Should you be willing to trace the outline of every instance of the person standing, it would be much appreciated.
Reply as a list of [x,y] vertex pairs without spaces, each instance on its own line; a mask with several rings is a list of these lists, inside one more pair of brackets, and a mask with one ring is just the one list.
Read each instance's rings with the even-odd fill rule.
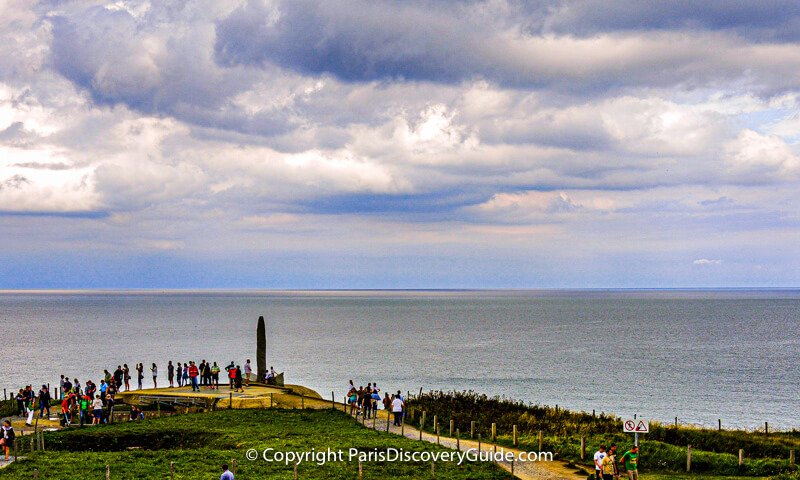
[[183,380],[182,376],[183,372],[183,368],[181,362],[178,362],[177,365],[176,371],[176,375],[178,386],[179,388],[183,386]]
[[199,378],[199,386],[205,386],[207,383],[206,372],[205,374],[206,368],[206,361],[204,358],[199,365],[198,368],[200,380]]
[[58,393],[57,391],[58,396],[63,398],[64,393],[65,379],[65,375],[62,374],[60,380],[59,389]]
[[404,403],[398,394],[392,402],[392,411],[394,415],[394,426],[401,426],[401,422],[403,414]]
[[199,391],[200,389],[197,382],[197,378],[199,374],[198,368],[193,361],[192,361],[188,370],[188,374],[191,382],[192,387],[192,391]]
[[152,363],[152,365],[151,370],[154,384],[154,388],[158,388],[157,385],[157,377],[158,371],[157,367],[155,363]]
[[129,391],[130,389],[130,385],[129,383],[131,378],[130,371],[130,370],[127,364],[124,364],[123,373],[123,377],[124,381],[125,391]]
[[[5,456],[5,461],[8,461],[9,453],[9,449],[13,446],[15,438],[15,433],[13,428],[9,420],[5,420],[2,427],[2,437],[0,440],[1,441]],[[229,477],[232,479],[233,477]]]
[[184,362],[183,377],[183,381],[184,385],[189,385],[190,381],[189,380],[189,362]]
[[25,407],[25,403],[26,397],[24,389],[20,389],[18,393],[15,398],[17,405],[17,412],[19,416],[25,416],[26,412]]
[[211,363],[206,361],[205,366],[203,372],[203,376],[206,386],[207,386],[211,389],[213,389],[212,375],[211,368]]
[[228,374],[230,385],[230,389],[234,389],[235,373],[235,368],[236,368],[233,361],[231,361],[230,365],[226,366],[225,369]]
[[169,386],[170,388],[174,387],[174,382],[175,368],[171,361],[168,361],[168,374]]
[[242,380],[243,382],[242,374],[243,376],[241,366],[237,365],[234,371],[235,392],[240,392],[238,391],[244,392],[244,388],[242,386]]
[[115,383],[120,388],[123,384],[123,379],[124,373],[121,365],[118,365],[117,369],[115,370],[113,375]]
[[638,446],[633,446],[630,450],[623,455],[622,460],[628,476],[629,480],[638,480]]
[[606,448],[605,444],[601,444],[598,451],[594,455],[594,460],[596,471],[596,476],[598,480],[602,479],[602,462],[603,458],[607,455]]
[[223,472],[220,478],[220,480],[234,480],[234,476],[233,473],[228,470],[228,466],[226,465],[222,465],[222,468]]
[[249,387],[250,377],[252,373],[252,371],[251,362],[248,358],[244,367],[245,382],[245,386]]
[[217,364],[215,361],[211,367],[211,373],[212,377],[211,381],[212,385],[212,388],[217,388],[215,389],[219,390],[219,380],[220,368]]
[[96,396],[92,403],[93,417],[93,425],[99,425],[102,420],[102,416],[103,402],[100,396]]
[[618,475],[616,469],[615,463],[615,459],[612,451],[610,449],[608,453],[604,458],[601,463],[602,470],[603,480],[607,480],[618,479]]
[[50,404],[51,398],[50,394],[46,385],[42,385],[42,389],[38,392],[38,396],[40,411],[40,418],[44,417],[45,410],[47,413],[48,418],[50,415]]
[[144,376],[143,370],[144,371],[143,363],[137,363],[136,370],[137,368],[138,389],[142,389],[143,388],[142,384]]

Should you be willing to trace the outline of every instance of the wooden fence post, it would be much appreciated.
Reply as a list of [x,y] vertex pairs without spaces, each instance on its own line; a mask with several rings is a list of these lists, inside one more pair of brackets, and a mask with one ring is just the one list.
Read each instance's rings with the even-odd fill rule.
[[739,449],[739,465],[742,466],[744,462],[744,451],[743,449]]
[[170,462],[170,472],[171,480],[174,480],[174,462]]
[[390,431],[389,430],[390,417],[392,416],[392,413],[388,412],[387,413],[386,428],[386,432]]
[[431,460],[431,477],[432,479],[435,478],[434,465],[434,460]]
[[674,424],[676,428],[678,425],[678,418],[676,415],[675,420]]
[[34,471],[33,476],[34,480],[37,480],[38,476],[38,469],[34,469]]
[[232,464],[232,473],[235,477],[236,469],[236,459],[232,459],[231,466]]
[[335,392],[332,391],[332,408],[335,409]]
[[789,460],[791,468],[792,467],[795,465],[795,450],[790,450]]
[[359,458],[358,468],[359,478],[359,480],[361,480],[363,479],[362,468],[362,462]]
[[480,454],[481,450],[481,437],[480,433],[477,434],[478,446],[478,451]]
[[450,420],[449,431],[449,436],[452,437],[454,432],[454,420],[452,419]]
[[297,480],[297,460],[294,460],[293,465],[293,476],[294,480]]
[[232,409],[232,392],[230,392],[229,395],[229,404],[228,408],[231,409]]
[[439,427],[440,429],[438,422],[435,422],[435,427],[437,439],[437,445],[440,445],[440,434]]
[[517,446],[518,441],[517,426],[518,425],[513,425],[513,431],[512,436],[513,446]]
[[768,422],[765,422],[765,434],[769,434]]
[[422,430],[423,432],[426,416],[426,411],[423,410],[420,424],[420,440],[422,440]]
[[691,464],[691,445],[688,445],[687,448],[687,461],[686,472],[688,473],[690,472]]
[[583,436],[581,438],[581,459],[583,460],[585,459],[586,447],[586,438],[587,437]]
[[718,419],[718,431],[721,431],[722,430],[721,425],[721,419]]
[[491,441],[494,442],[496,441],[496,423],[492,423],[491,426]]
[[541,430],[539,430],[538,438],[539,446],[539,451],[541,452],[543,448],[543,431]]
[[456,431],[457,446],[457,450],[460,451],[460,432],[458,428]]
[[401,422],[401,436],[404,436],[404,431],[405,415],[402,415]]
[[109,480],[110,478],[110,466],[108,465],[106,465],[106,480]]
[[470,438],[474,438],[475,430],[475,422],[474,420],[470,422]]

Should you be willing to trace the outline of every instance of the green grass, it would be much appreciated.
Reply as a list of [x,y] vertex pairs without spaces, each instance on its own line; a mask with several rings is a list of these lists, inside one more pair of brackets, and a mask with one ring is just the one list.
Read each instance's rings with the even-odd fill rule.
[[[556,459],[572,461],[593,471],[592,456],[601,443],[618,445],[619,456],[633,444],[633,435],[621,433],[623,424],[619,418],[602,414],[596,415],[528,404],[499,397],[489,397],[472,392],[429,392],[409,400],[406,404],[410,411],[406,421],[415,427],[419,427],[422,411],[426,412],[426,431],[433,432],[433,417],[436,416],[442,430],[447,432],[450,419],[465,439],[469,434],[471,421],[475,421],[477,430],[485,440],[489,438],[491,423],[496,423],[499,445],[512,446],[511,432],[514,425],[518,428],[518,448],[535,452],[539,450],[538,431],[543,431],[543,450],[553,452]],[[704,474],[757,477],[778,475],[791,472],[788,459],[790,450],[800,451],[800,431],[772,433],[702,429],[687,427],[664,426],[652,421],[649,434],[641,436],[640,473],[673,474],[686,471],[686,445],[692,445],[692,471]],[[580,440],[583,435],[587,441],[587,460],[580,461]],[[738,465],[739,448],[745,451],[745,465]]]
[[[62,479],[66,478],[105,479],[105,465],[110,465],[112,479],[169,479],[169,462],[175,462],[175,479],[198,479],[219,478],[221,464],[237,460],[236,479],[293,478],[292,465],[245,460],[245,452],[250,448],[262,451],[269,446],[278,451],[301,451],[333,449],[369,451],[373,449],[400,448],[410,451],[447,451],[443,447],[365,428],[340,411],[326,410],[232,410],[186,415],[97,427],[74,428],[46,433],[46,452],[38,452],[3,469],[3,479],[33,479],[33,470],[38,469],[38,479]],[[394,478],[407,479],[430,478],[430,462],[376,462],[363,463],[364,478]],[[460,466],[450,462],[438,462],[436,466],[436,479],[509,479],[510,474],[489,463],[466,463]],[[329,463],[321,467],[307,462],[298,466],[298,477],[305,479],[353,479],[358,477],[357,461]]]

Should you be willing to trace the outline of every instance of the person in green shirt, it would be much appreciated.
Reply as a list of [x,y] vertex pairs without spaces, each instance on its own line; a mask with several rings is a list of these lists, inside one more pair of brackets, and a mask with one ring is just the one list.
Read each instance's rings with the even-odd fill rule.
[[623,455],[622,459],[629,478],[629,480],[638,480],[638,446],[635,446]]

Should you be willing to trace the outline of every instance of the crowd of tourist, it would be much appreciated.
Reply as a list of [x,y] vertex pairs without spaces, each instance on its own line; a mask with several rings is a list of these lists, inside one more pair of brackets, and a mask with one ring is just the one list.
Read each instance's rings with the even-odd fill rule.
[[[137,363],[132,371],[127,364],[118,365],[113,372],[105,369],[99,385],[87,380],[83,386],[77,378],[61,375],[59,386],[55,396],[51,395],[48,385],[43,385],[37,394],[31,385],[19,390],[15,398],[17,406],[17,414],[26,418],[26,425],[33,426],[35,412],[39,409],[39,418],[51,415],[51,404],[53,400],[60,400],[60,410],[63,425],[69,426],[74,423],[87,424],[96,424],[107,423],[112,415],[117,393],[131,390],[132,375],[135,371],[138,389],[142,389],[146,366],[142,363]],[[194,361],[178,362],[174,365],[172,361],[167,362],[166,371],[168,388],[191,386],[193,392],[206,388],[213,390],[220,388],[220,376],[223,369],[216,363],[203,359],[198,366]],[[249,358],[243,368],[232,361],[224,367],[228,388],[242,393],[254,376]],[[149,369],[152,376],[154,388],[158,388],[159,369],[156,363],[152,363]],[[142,411],[132,407],[131,420],[144,418]],[[272,366],[263,379],[266,383],[277,374]]]
[[350,414],[357,416],[362,415],[365,420],[377,414],[380,404],[387,412],[390,411],[394,414],[394,425],[398,426],[401,425],[404,412],[404,399],[399,389],[396,394],[390,397],[389,392],[385,393],[382,399],[380,395],[380,390],[375,382],[367,383],[367,387],[359,386],[357,390],[352,380],[350,380],[347,390],[346,403],[350,403]]

